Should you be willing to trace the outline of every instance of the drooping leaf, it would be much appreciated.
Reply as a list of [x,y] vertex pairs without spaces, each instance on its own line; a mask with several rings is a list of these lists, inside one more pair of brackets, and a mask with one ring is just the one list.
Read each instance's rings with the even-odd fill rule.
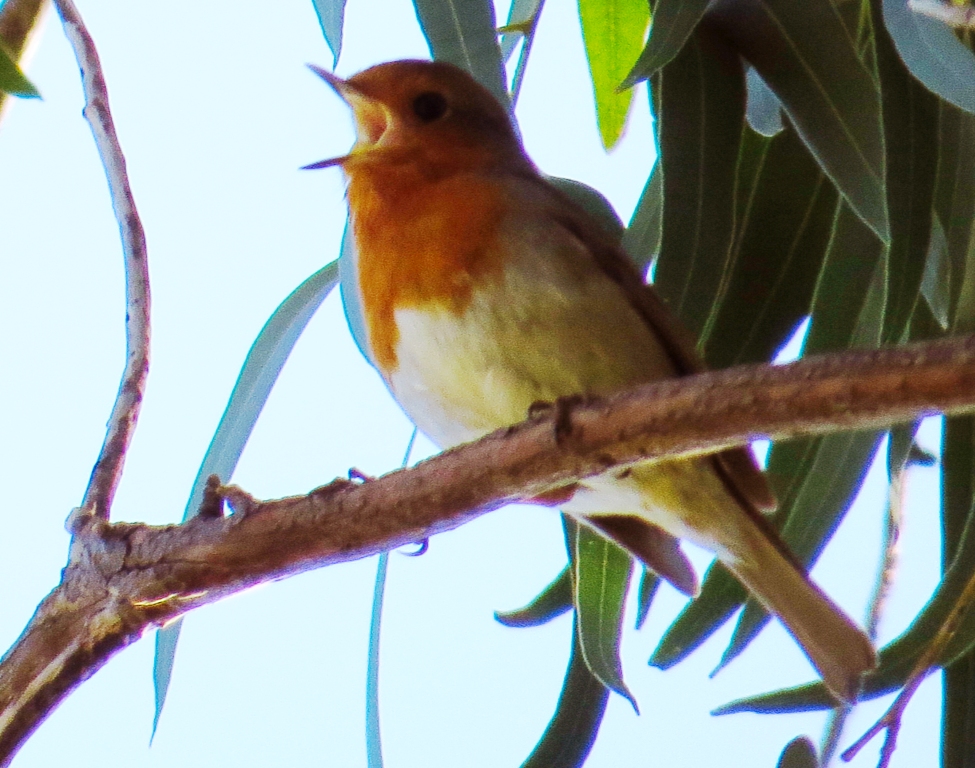
[[[966,526],[972,516],[975,493],[975,416],[945,418],[942,447],[942,563],[949,564],[957,557]],[[975,658],[970,651],[945,670],[943,680],[942,743],[942,765],[952,768],[959,767],[967,768],[971,765],[970,726],[973,715],[972,705],[975,700]]]
[[535,598],[522,608],[504,612],[495,612],[495,619],[501,624],[511,627],[527,627],[536,626],[546,623],[572,609],[573,605],[573,595],[571,571],[568,565]]
[[659,160],[654,163],[653,168],[622,239],[622,247],[641,268],[646,269],[659,255],[662,232],[663,200],[663,174]]
[[21,97],[30,98],[40,98],[40,93],[36,88],[26,77],[15,62],[1,46],[0,48],[0,91]]
[[[265,324],[248,353],[222,416],[196,476],[184,513],[184,521],[196,515],[203,497],[204,488],[210,475],[217,475],[224,482],[229,480],[270,392],[295,344],[321,303],[338,282],[338,261],[333,261],[308,278],[281,303]],[[153,734],[157,728],[170,682],[178,637],[182,622],[181,618],[157,632],[154,666],[155,706]]]
[[872,2],[878,72],[880,76],[887,173],[887,204],[891,222],[891,239],[888,255],[888,287],[883,336],[885,342],[896,343],[901,341],[919,296],[932,227],[932,211],[936,174],[939,109],[937,98],[917,82],[907,70],[884,27],[880,5],[882,0]]
[[659,128],[664,195],[662,241],[653,279],[659,293],[696,336],[704,329],[714,306],[727,267],[734,233],[735,177],[744,119],[745,101],[744,73],[739,58],[715,35],[701,27],[693,34],[679,55],[661,72]]
[[608,688],[627,698],[636,710],[636,702],[623,680],[619,652],[624,604],[632,568],[632,560],[626,552],[588,527],[578,524],[563,516],[573,573],[573,586],[580,646],[585,661],[593,675]]
[[[513,0],[505,26],[507,28],[522,26],[532,22],[545,0]],[[500,44],[501,54],[505,63],[509,60],[519,40],[525,36],[523,32],[512,32],[502,34]]]
[[[788,493],[779,493],[780,506],[774,519],[783,539],[798,560],[808,569],[814,564],[855,498],[882,437],[882,432],[846,432],[806,440],[808,450],[797,465],[792,463],[796,455],[796,444],[774,444],[769,454],[768,473],[777,491],[783,477],[788,478]],[[858,346],[876,346],[880,341],[886,292],[885,270],[886,260],[878,257],[879,242],[861,221],[843,203],[814,300],[810,331],[806,340],[804,354]],[[770,619],[763,607],[752,598],[740,616],[733,635],[718,667],[722,668],[739,655]],[[862,271],[857,282],[849,273],[859,258]],[[840,290],[840,281],[845,278],[854,282]],[[867,246],[871,241],[878,246],[872,253]],[[836,317],[836,327],[825,328]],[[873,273],[868,284],[863,278]],[[836,330],[845,330],[845,335],[839,335]]]
[[507,105],[509,100],[501,52],[497,37],[494,4],[489,0],[414,0],[414,5],[421,28],[426,38],[432,57],[437,60],[449,62],[466,70],[485,87],[503,104]]
[[943,331],[949,327],[950,300],[952,275],[946,237],[939,218],[935,214],[932,218],[932,227],[921,285],[921,292],[934,319]]
[[642,628],[648,616],[652,601],[657,591],[660,584],[660,577],[651,570],[644,568],[641,578],[638,594],[638,609],[635,623],[636,629]]
[[808,737],[802,736],[792,740],[783,751],[777,764],[777,768],[818,768],[819,764],[815,747]]
[[883,18],[897,51],[911,73],[931,91],[954,105],[971,113],[975,113],[975,58],[970,50],[960,42],[944,23],[909,9],[907,0],[883,0]]
[[325,39],[333,55],[333,69],[337,65],[341,51],[346,0],[312,0]]
[[717,25],[734,47],[759,73],[775,93],[810,150],[858,215],[886,242],[891,237],[886,204],[884,150],[879,88],[874,78],[863,63],[835,5],[828,0],[719,0],[709,8],[707,20]]
[[371,613],[366,684],[366,730],[365,734],[367,763],[368,768],[383,768],[383,759],[381,741],[379,698],[379,677],[381,622],[388,568],[389,552],[381,552],[377,559],[377,571],[374,589]]
[[598,125],[603,146],[608,150],[614,147],[622,134],[632,101],[632,89],[620,90],[620,86],[633,65],[642,47],[650,17],[648,0],[578,0],[578,7],[595,100]]
[[649,78],[676,57],[698,25],[708,6],[708,0],[659,0],[654,7],[653,20],[649,38],[645,47],[624,82],[624,87],[630,87],[641,80]]
[[770,360],[810,310],[813,293],[827,251],[838,195],[791,126],[769,140],[746,128],[739,157],[732,267],[720,307],[704,341],[704,357],[712,368]]
[[544,734],[527,760],[522,764],[522,768],[576,768],[583,765],[597,736],[609,696],[609,690],[592,674],[583,657],[577,622],[573,621],[572,649],[563,686],[555,712]]
[[746,117],[751,128],[761,135],[770,138],[782,131],[784,127],[781,103],[778,98],[759,74],[754,67],[748,67],[746,75],[747,93],[747,100]]
[[944,231],[950,265],[950,324],[955,331],[961,333],[975,331],[975,281],[971,277],[975,272],[975,249],[972,244],[975,233],[975,116],[941,102],[938,172],[935,195],[935,209]]

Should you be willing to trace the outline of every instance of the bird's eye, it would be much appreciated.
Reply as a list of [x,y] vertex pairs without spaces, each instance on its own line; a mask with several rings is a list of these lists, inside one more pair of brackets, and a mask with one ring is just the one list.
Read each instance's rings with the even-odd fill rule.
[[417,117],[424,123],[431,123],[442,117],[447,111],[448,107],[446,99],[442,94],[432,91],[427,91],[418,95],[414,100],[412,104],[412,108]]

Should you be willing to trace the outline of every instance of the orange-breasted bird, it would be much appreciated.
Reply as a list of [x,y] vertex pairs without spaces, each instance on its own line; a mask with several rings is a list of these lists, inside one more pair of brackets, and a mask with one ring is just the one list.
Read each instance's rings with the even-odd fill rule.
[[[362,310],[364,350],[400,405],[422,431],[444,449],[525,419],[532,404],[572,395],[604,395],[647,382],[699,372],[703,367],[687,334],[612,237],[578,205],[544,179],[527,156],[505,110],[488,91],[462,70],[443,62],[400,61],[376,65],[346,80],[313,67],[353,109],[357,139],[349,154],[308,167],[342,166],[348,180],[348,201],[356,267],[353,302]],[[843,701],[855,701],[862,673],[874,666],[875,654],[867,637],[805,574],[761,514],[776,502],[749,449],[740,448],[698,458],[642,464],[581,481],[560,508],[617,542],[686,593],[696,592],[696,575],[678,545],[684,538],[712,551],[791,632],[833,693]]]

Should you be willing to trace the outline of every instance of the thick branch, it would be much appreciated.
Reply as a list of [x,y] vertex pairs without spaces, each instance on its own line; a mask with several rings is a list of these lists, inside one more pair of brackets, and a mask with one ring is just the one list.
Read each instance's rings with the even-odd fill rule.
[[107,519],[141,407],[148,372],[150,331],[150,296],[146,240],[127,174],[126,165],[109,107],[107,88],[96,49],[72,0],[54,0],[67,37],[73,48],[81,71],[86,103],[84,114],[89,122],[102,163],[105,169],[114,210],[121,234],[126,276],[126,364],[114,406],[108,422],[106,435],[81,506]]
[[0,663],[0,763],[9,762],[16,750],[59,701],[115,653],[146,631],[190,610],[252,585],[320,566],[362,558],[458,526],[491,509],[615,467],[643,460],[689,456],[766,436],[777,439],[848,429],[876,428],[937,412],[957,413],[975,410],[975,336],[953,341],[875,351],[845,353],[780,367],[752,366],[650,385],[604,400],[558,404],[544,418],[536,418],[365,484],[339,480],[302,496],[261,503],[233,486],[220,491],[236,512],[228,517],[198,516],[184,524],[161,527],[108,523],[89,513],[78,513],[71,522],[75,534],[70,560],[62,582],[40,606],[20,639]]

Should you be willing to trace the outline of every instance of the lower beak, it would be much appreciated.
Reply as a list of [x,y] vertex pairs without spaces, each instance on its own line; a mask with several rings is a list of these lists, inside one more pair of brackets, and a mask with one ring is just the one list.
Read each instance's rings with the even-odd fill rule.
[[385,132],[389,122],[387,112],[382,103],[368,96],[347,81],[313,64],[308,64],[309,68],[326,82],[352,109],[357,135],[356,145],[350,154],[313,163],[302,168],[307,170],[324,168],[342,164],[354,156],[357,152],[376,144]]

